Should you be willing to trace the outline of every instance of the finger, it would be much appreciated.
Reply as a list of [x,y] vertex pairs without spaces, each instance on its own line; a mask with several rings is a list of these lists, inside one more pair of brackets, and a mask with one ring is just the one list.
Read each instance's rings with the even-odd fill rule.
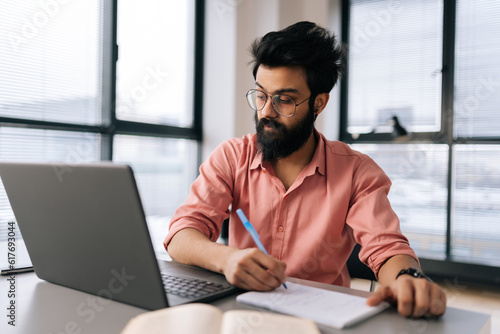
[[274,274],[265,268],[261,267],[259,264],[255,263],[254,264],[245,269],[247,270],[248,274],[258,281],[262,285],[266,286],[266,290],[275,288],[281,285],[281,281]]
[[283,262],[278,260],[271,256],[265,254],[260,251],[255,253],[253,258],[256,263],[264,269],[272,276],[278,281],[278,285],[286,281],[286,264]]
[[281,279],[272,272],[273,271],[267,270],[269,274],[276,278],[280,283],[280,284],[284,284],[286,281],[286,277],[285,275],[285,279]]
[[431,298],[430,296],[432,287],[430,283],[425,279],[421,278],[413,281],[414,293],[414,302],[412,316],[416,318],[419,318],[425,315],[428,311],[430,307],[430,302]]
[[247,249],[245,250],[237,250],[233,252],[233,256],[229,259],[228,263],[224,270],[225,271],[225,275],[230,283],[236,286],[249,290],[255,290],[268,291],[279,285],[278,280],[265,271],[268,269],[262,267],[255,258],[261,256],[266,256],[257,249]]
[[232,285],[237,287],[248,291],[254,290],[256,289],[252,289],[252,287],[245,281],[239,278],[234,277],[233,281],[229,283],[233,284]]
[[407,317],[412,314],[414,301],[414,286],[411,279],[404,279],[399,282],[398,286],[397,295],[397,308],[400,315]]
[[232,275],[232,279],[231,284],[235,285],[241,288],[248,290],[269,291],[275,288],[275,286],[265,283],[265,279],[259,278],[257,277],[259,271],[264,272],[266,271],[255,263],[252,264],[252,260],[249,260],[236,267]]
[[253,291],[270,291],[274,289],[276,287],[272,287],[264,284],[251,275],[246,275],[239,278],[237,280],[237,284],[233,284],[235,285],[246,290]]
[[436,284],[433,284],[431,289],[430,298],[430,307],[428,313],[428,315],[433,316],[441,316],[445,313],[446,309],[446,295],[443,289]]
[[281,280],[277,276],[272,270],[277,266],[273,263],[277,260],[261,252],[256,249],[251,251],[250,256],[244,263],[241,267],[245,271],[247,275],[251,276],[253,279],[249,280],[248,278],[246,279],[249,284],[251,284],[254,289],[261,290],[271,290],[277,287],[281,284]]
[[272,285],[268,284],[265,282],[263,282],[261,278],[257,277],[253,274],[251,273],[247,273],[247,274],[243,276],[241,280],[243,281],[248,288],[246,289],[248,290],[261,291],[270,291],[276,288],[280,284],[276,285]]
[[392,302],[393,298],[393,294],[391,288],[390,290],[390,286],[381,286],[367,299],[366,304],[369,306],[375,306],[386,300]]

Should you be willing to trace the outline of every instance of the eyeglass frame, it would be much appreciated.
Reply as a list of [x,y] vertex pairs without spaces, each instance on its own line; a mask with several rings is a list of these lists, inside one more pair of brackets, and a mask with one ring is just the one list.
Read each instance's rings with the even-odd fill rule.
[[[256,112],[260,111],[264,109],[267,103],[268,98],[270,98],[274,110],[280,115],[287,118],[292,117],[295,115],[297,107],[312,97],[312,94],[306,99],[301,102],[296,104],[294,99],[290,96],[285,94],[274,94],[272,95],[262,90],[258,89],[250,89],[246,94],[247,102],[252,110],[256,111]],[[285,96],[288,98],[290,98],[294,105],[294,112],[290,115],[284,115],[277,110],[275,106],[272,102],[272,99],[276,96]],[[254,109],[250,104],[250,100],[249,102],[248,96],[255,92],[261,92],[265,94],[266,95],[266,99],[261,109]]]

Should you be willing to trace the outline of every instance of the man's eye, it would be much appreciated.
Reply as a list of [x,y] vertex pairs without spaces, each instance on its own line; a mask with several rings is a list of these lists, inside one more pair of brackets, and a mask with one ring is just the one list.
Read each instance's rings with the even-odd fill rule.
[[279,103],[283,104],[287,104],[294,103],[291,101],[293,101],[290,97],[286,96],[279,96]]
[[257,95],[257,99],[264,100],[266,99],[266,95],[261,93],[258,93]]

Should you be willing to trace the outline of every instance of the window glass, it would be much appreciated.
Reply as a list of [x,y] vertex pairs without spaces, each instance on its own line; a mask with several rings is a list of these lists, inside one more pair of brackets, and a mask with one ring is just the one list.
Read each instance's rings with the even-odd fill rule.
[[187,127],[192,126],[193,116],[194,58],[194,1],[174,1],[154,0],[143,2],[128,0],[118,2],[118,32],[119,58],[117,64],[117,81],[116,114],[119,119],[150,123],[156,123]]
[[[497,227],[500,214],[500,117],[498,110],[500,99],[500,2],[491,0],[445,2],[441,0],[405,1],[375,0],[350,0],[348,92],[347,99],[347,130],[355,139],[357,134],[393,131],[393,126],[386,123],[395,114],[410,134],[408,143],[377,144],[391,138],[387,136],[359,137],[364,141],[373,139],[373,144],[357,144],[353,146],[373,157],[384,169],[394,183],[389,198],[401,221],[401,227],[420,257],[500,267],[500,232]],[[450,37],[454,37],[454,69],[445,73],[453,74],[454,82],[441,82],[442,44],[448,45]],[[444,30],[449,35],[443,36],[443,14],[455,13],[455,26]],[[453,112],[442,109],[441,96],[453,96]],[[443,136],[421,135],[411,137],[411,132],[440,131]],[[449,126],[440,130],[441,119]],[[418,143],[423,137],[428,141]]]
[[387,123],[393,116],[397,116],[401,124],[411,132],[433,132],[441,130],[441,74],[442,52],[442,27],[443,7],[442,0],[407,1],[359,0],[351,0],[350,9],[348,91],[348,133],[355,134],[377,132],[392,132],[392,127]]
[[466,262],[500,266],[500,226],[499,222],[500,212],[500,145],[456,145],[454,153],[455,159],[453,186],[452,234],[451,238],[453,259],[460,262]]
[[185,200],[189,192],[190,186],[197,174],[196,168],[197,164],[197,144],[194,140],[144,137],[123,135],[116,135],[114,142],[114,155],[113,160],[117,163],[127,163],[133,168],[147,219],[155,250],[159,256],[166,254],[163,245],[163,241],[168,232],[168,225],[174,212]]
[[96,124],[101,122],[99,102],[101,81],[101,20],[102,12],[99,0],[80,1],[28,1],[2,0],[0,15],[0,33],[3,37],[0,46],[0,116],[48,121],[88,124]]
[[476,1],[457,1],[457,14],[455,74],[455,91],[454,120],[456,137],[500,137],[500,113],[498,109],[500,102],[500,1],[478,0]]
[[446,231],[447,189],[447,171],[448,149],[446,145],[415,144],[356,144],[351,147],[368,155],[382,168],[392,181],[392,185],[389,195],[389,199],[394,210],[400,219],[402,233],[409,239],[410,244],[419,256],[435,259],[444,259],[446,254]]

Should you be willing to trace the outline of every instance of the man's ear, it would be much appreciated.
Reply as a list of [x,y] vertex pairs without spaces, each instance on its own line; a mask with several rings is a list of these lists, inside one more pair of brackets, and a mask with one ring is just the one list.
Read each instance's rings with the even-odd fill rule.
[[323,111],[327,104],[329,100],[329,93],[321,93],[316,96],[314,103],[315,114],[318,115]]

